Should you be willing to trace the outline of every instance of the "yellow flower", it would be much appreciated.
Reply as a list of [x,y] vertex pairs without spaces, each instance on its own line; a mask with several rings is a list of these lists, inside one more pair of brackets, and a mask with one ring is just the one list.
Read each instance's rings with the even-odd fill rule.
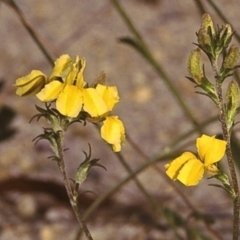
[[56,108],[62,115],[73,118],[76,118],[82,110],[88,113],[88,120],[95,122],[103,121],[119,100],[118,92],[116,86],[106,86],[99,83],[94,85],[94,87],[88,87],[84,79],[83,74],[86,64],[85,58],[80,59],[77,55],[76,60],[72,59],[66,54],[61,56],[55,61],[55,65],[49,79],[40,71],[34,70],[27,76],[17,79],[16,83],[17,89],[17,94],[21,96],[35,94],[38,99],[43,102],[47,102],[56,101]]
[[106,86],[101,84],[97,84],[96,89],[100,94],[106,105],[108,109],[108,111],[111,111],[114,107],[117,102],[118,104],[119,99],[118,90],[117,92],[117,87],[113,86]]
[[55,62],[53,70],[49,78],[52,80],[62,78],[60,79],[65,79],[66,77],[69,73],[71,69],[71,64],[72,66],[73,62],[69,55],[65,54],[61,56],[55,61]]
[[60,93],[63,89],[65,85],[61,82],[57,80],[55,80],[45,85],[45,87],[37,94],[36,95],[39,100],[43,102],[47,102],[55,100],[59,95]]
[[95,88],[85,88],[87,89],[83,89],[83,93],[84,103],[83,110],[90,114],[91,117],[98,117],[103,115],[107,113],[108,111],[107,105],[105,103],[102,97],[97,91]]
[[83,93],[84,103],[83,109],[90,114],[90,116],[94,118],[103,116],[108,114],[119,100],[118,92],[116,87],[112,86],[106,86],[99,84],[94,88],[89,88],[83,89]]
[[41,90],[47,82],[47,78],[42,72],[37,70],[34,70],[28,75],[17,79],[16,82],[15,86],[17,87],[16,94],[20,96],[27,96],[34,95],[41,91]]
[[170,178],[174,180],[178,180],[184,184],[184,185],[189,186],[197,185],[203,176],[204,172],[211,175],[215,175],[219,172],[215,164],[216,162],[220,161],[223,157],[225,153],[226,147],[226,141],[220,140],[215,138],[215,136],[209,137],[211,136],[203,135],[197,139],[196,147],[197,145],[198,156],[196,156],[190,152],[185,152],[179,157],[173,160],[172,162],[165,165],[166,173]]
[[125,141],[125,129],[123,124],[121,120],[119,120],[117,116],[109,116],[111,117],[107,117],[106,120],[103,121],[103,125],[101,128],[101,137],[107,142],[112,145],[113,151],[115,152],[119,152],[121,149],[121,143],[122,145]]
[[86,84],[84,80],[83,73],[85,66],[85,59],[81,59],[77,56],[75,61],[71,60],[70,55],[63,55],[55,61],[55,66],[52,73],[50,77],[50,82],[36,95],[40,101],[45,102],[56,100],[56,109],[63,115],[70,117],[77,117],[82,108],[83,102],[83,98],[82,89]]
[[67,84],[59,95],[56,102],[56,109],[62,114],[66,116],[73,117],[77,117],[82,108],[83,102],[82,90],[76,86]]

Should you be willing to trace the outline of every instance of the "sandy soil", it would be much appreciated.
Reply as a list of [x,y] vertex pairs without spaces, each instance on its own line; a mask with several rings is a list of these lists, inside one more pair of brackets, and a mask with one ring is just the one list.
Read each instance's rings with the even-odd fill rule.
[[[82,0],[35,1],[23,0],[17,3],[30,25],[35,29],[51,55],[55,58],[62,54],[67,53],[74,57],[78,55],[87,59],[87,65],[85,73],[86,81],[91,82],[102,70],[106,73],[108,83],[119,87],[120,101],[114,112],[124,121],[128,134],[146,156],[153,158],[160,155],[172,141],[194,128],[168,88],[150,65],[132,48],[119,42],[120,37],[132,36],[128,29],[110,1]],[[44,121],[28,123],[32,116],[36,113],[35,105],[40,103],[34,98],[20,98],[15,95],[14,83],[17,78],[27,74],[34,68],[50,74],[51,67],[48,62],[22,25],[14,11],[5,2],[0,2],[0,77],[5,83],[0,95],[0,106],[8,106],[17,113],[10,126],[17,131],[14,136],[0,143],[0,240],[29,239],[49,240],[74,239],[77,231],[76,221],[68,204],[57,165],[46,158],[52,154],[47,143],[43,141],[34,146],[32,139],[42,132],[42,127],[46,125]],[[217,114],[216,109],[209,99],[196,94],[193,84],[187,80],[187,61],[190,51],[195,48],[192,43],[197,41],[195,33],[199,27],[201,16],[194,1],[168,0],[149,1],[145,0],[122,0],[122,4],[173,84],[197,121],[202,122]],[[93,213],[87,222],[95,240],[123,240],[127,239],[142,240],[170,240],[177,239],[162,215],[156,213],[134,182],[130,181]],[[91,143],[93,151],[93,156],[101,158],[101,162],[107,169],[94,168],[81,190],[91,190],[97,194],[83,194],[81,202],[84,212],[96,198],[106,192],[126,177],[128,173],[124,167],[108,146],[101,139],[98,132],[90,123],[85,127],[77,123],[68,130],[65,145],[71,149],[67,152],[67,165],[69,176],[73,176],[75,169],[84,156],[82,152]],[[205,178],[197,187],[187,188],[178,183],[174,183],[194,206],[203,213],[209,214],[216,221],[211,227],[225,239],[229,239],[231,232],[231,201],[223,191],[208,186],[209,182]],[[150,166],[137,176],[148,192],[164,209],[171,208],[188,221],[189,226],[196,226],[214,239],[205,226],[190,216],[191,211],[163,175]],[[239,2],[232,0],[218,0],[217,4],[224,12],[236,31],[240,33]],[[135,171],[145,160],[129,142],[123,148],[122,153],[130,167]],[[206,127],[204,131],[209,134],[218,134],[221,128],[217,121]],[[194,140],[198,134],[194,133],[184,143],[184,149],[195,151]],[[220,26],[223,23],[208,3],[204,1],[206,9]],[[158,169],[164,170],[164,162],[159,162]]]

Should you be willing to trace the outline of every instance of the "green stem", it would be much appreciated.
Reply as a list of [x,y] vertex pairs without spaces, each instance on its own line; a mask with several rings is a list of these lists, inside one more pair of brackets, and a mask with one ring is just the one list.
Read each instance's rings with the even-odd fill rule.
[[[85,212],[84,215],[84,219],[88,219],[93,212],[107,199],[114,195],[114,194],[118,192],[118,190],[131,180],[136,176],[142,172],[144,170],[150,166],[157,163],[160,159],[162,159],[160,156],[158,159],[154,159],[143,164],[135,170],[134,171],[131,175],[129,175],[124,179],[121,181],[120,181],[112,188],[97,198],[92,204]],[[167,157],[166,154],[165,156],[164,154],[163,159],[168,158]]]
[[142,51],[143,49],[142,53],[145,58],[154,68],[158,74],[163,80],[164,82],[168,87],[185,113],[188,118],[193,124],[193,125],[197,127],[199,126],[197,121],[193,116],[185,103],[178,92],[174,85],[172,84],[170,79],[164,71],[151,52],[148,47],[138,30],[137,30],[129,17],[124,9],[121,5],[118,0],[111,0],[116,9],[119,13],[129,29],[133,34],[141,45]]
[[118,158],[124,167],[128,172],[137,186],[146,198],[150,204],[151,204],[154,211],[155,212],[160,214],[165,217],[171,227],[171,228],[178,239],[182,239],[177,230],[176,224],[167,218],[169,217],[165,215],[163,207],[159,205],[155,199],[151,196],[142,184],[134,174],[132,170],[123,157],[121,153],[117,153]]
[[132,175],[133,177],[132,177],[137,186],[147,199],[151,204],[152,205],[154,210],[160,213],[162,213],[162,209],[159,207],[157,203],[147,191],[143,186],[139,180],[138,180],[136,176],[134,176],[133,175],[133,171],[132,170],[123,157],[121,153],[116,153],[117,156],[121,163],[127,171],[131,177]]
[[49,62],[52,67],[54,65],[54,61],[52,57],[50,55],[46,49],[46,48],[42,42],[41,40],[40,42],[40,37],[30,24],[28,23],[20,9],[17,5],[13,0],[9,1],[4,2],[7,3],[16,13],[20,20],[20,21],[28,32],[33,39],[44,55]]
[[216,61],[214,62],[213,63],[213,68],[216,74],[216,88],[218,96],[219,104],[218,103],[219,113],[219,119],[221,123],[222,126],[223,138],[227,143],[226,152],[227,159],[228,161],[228,165],[231,177],[231,181],[234,192],[233,201],[233,240],[238,240],[239,230],[239,206],[240,208],[239,193],[238,182],[235,169],[234,162],[231,149],[231,133],[228,129],[226,120],[227,118],[225,106],[223,99],[222,90],[222,78],[220,77],[217,65],[217,61]]

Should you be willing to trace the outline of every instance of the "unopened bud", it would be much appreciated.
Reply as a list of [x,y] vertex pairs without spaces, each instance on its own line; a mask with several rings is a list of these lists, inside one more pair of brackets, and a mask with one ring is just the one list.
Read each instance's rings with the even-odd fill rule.
[[201,26],[197,34],[198,39],[198,43],[201,49],[202,48],[204,50],[211,60],[211,58],[215,55],[214,52],[214,47],[213,42],[214,44],[215,34],[216,36],[214,25],[212,19],[210,15],[206,13],[202,15]]
[[233,69],[237,63],[239,59],[239,50],[237,46],[235,45],[233,45],[229,50],[225,58],[224,57],[223,65],[223,69]]
[[215,30],[213,22],[211,16],[208,14],[206,13],[202,15],[201,26],[201,28],[205,30],[206,32],[210,31],[207,29],[210,29],[212,35],[215,35]]
[[231,26],[228,24],[227,24],[221,29],[220,34],[220,40],[222,41],[224,49],[225,47],[226,49],[231,40],[233,35],[233,31]]
[[202,79],[204,76],[201,64],[201,51],[198,47],[198,49],[193,50],[190,55],[188,61],[188,69],[189,73],[193,78],[195,82],[199,85],[202,83]]
[[211,38],[207,32],[204,28],[200,28],[200,30],[199,30],[197,35],[198,39],[198,41],[199,45],[205,49],[207,45],[208,46],[210,47],[211,45]]
[[240,92],[239,87],[237,82],[233,80],[233,81],[230,82],[227,91],[226,101],[227,115],[227,124],[228,128],[231,128],[234,122],[235,117],[240,104]]

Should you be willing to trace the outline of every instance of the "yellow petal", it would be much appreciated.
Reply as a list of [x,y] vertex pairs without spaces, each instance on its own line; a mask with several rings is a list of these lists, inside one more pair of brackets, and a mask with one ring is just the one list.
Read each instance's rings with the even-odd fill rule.
[[55,68],[54,66],[53,71],[50,76],[50,79],[53,80],[59,77],[65,79],[65,78],[69,73],[69,72],[72,67],[72,60],[69,55],[66,54],[61,56],[55,61]]
[[84,106],[83,107],[84,111],[88,112],[92,117],[97,117],[106,114],[108,111],[107,105],[106,104],[101,96],[97,90],[93,88],[85,88],[87,89],[82,89],[84,102]]
[[59,81],[55,80],[45,85],[45,87],[36,95],[39,100],[43,102],[46,102],[55,100],[63,89],[64,88],[64,84]]
[[200,160],[196,159],[191,159],[185,164],[184,165],[180,171],[178,176],[177,179],[185,185],[188,186],[192,186],[197,185],[202,178],[204,173],[204,166],[202,162]]
[[28,75],[17,79],[16,82],[15,86],[17,87],[16,94],[20,96],[34,95],[38,93],[44,86],[47,82],[47,78],[46,77],[42,72],[37,70],[34,70]]
[[103,125],[101,128],[101,137],[107,142],[112,145],[113,151],[115,152],[119,152],[121,149],[121,143],[122,145],[125,141],[125,129],[123,124],[121,120],[119,120],[117,116],[110,116],[112,117],[107,117],[105,121],[103,121]]
[[79,67],[78,73],[76,79],[76,86],[80,88],[83,88],[86,84],[86,82],[84,80],[83,72],[85,68],[86,64],[86,60],[83,58],[82,57],[78,63],[78,69]]
[[96,90],[99,92],[107,106],[109,111],[111,111],[115,105],[119,100],[119,97],[117,87],[113,86],[107,86],[100,84],[99,83],[96,87]]
[[206,135],[202,135],[201,137],[197,139],[197,144],[198,154],[200,158],[206,166],[217,162],[221,160],[223,157],[225,153],[226,147],[226,141],[217,139],[213,136],[211,137]]
[[63,115],[74,118],[75,117],[77,117],[82,108],[83,102],[82,90],[73,85],[66,85],[61,93],[60,93],[56,102],[56,107],[59,112]]
[[182,155],[175,159],[171,162],[165,165],[167,175],[168,175],[171,179],[176,180],[178,175],[179,175],[179,172],[183,166],[187,162],[191,159],[196,159],[196,156],[190,152],[184,152]]
[[166,173],[170,178],[174,180],[178,180],[187,186],[192,186],[198,184],[202,177],[204,172],[204,166],[202,162],[198,159],[197,159],[195,155],[190,152],[185,152],[179,157],[175,159],[170,163],[165,165],[166,171]]

